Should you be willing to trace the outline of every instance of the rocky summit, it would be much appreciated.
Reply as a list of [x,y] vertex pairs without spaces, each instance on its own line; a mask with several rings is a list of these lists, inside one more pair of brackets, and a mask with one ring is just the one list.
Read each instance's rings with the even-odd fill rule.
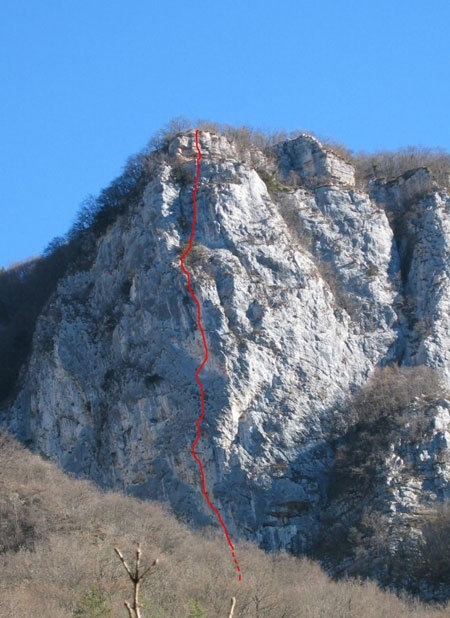
[[[446,395],[450,380],[450,197],[424,166],[392,178],[375,177],[356,184],[354,164],[306,133],[264,149],[209,131],[200,131],[201,169],[197,197],[198,214],[194,244],[186,262],[200,306],[210,357],[201,374],[206,396],[206,414],[197,451],[204,464],[208,491],[234,539],[253,539],[264,548],[318,556],[333,573],[372,574],[385,584],[413,582],[413,577],[398,572],[398,557],[427,536],[423,521],[450,495],[450,400]],[[199,469],[190,452],[201,402],[194,374],[204,356],[195,307],[179,263],[191,233],[196,152],[194,129],[171,136],[160,150],[146,156],[146,181],[136,198],[97,235],[89,265],[67,268],[37,319],[31,351],[1,418],[10,431],[35,451],[58,462],[65,471],[89,478],[106,488],[122,488],[132,495],[169,503],[177,515],[196,527],[218,524],[201,493]],[[438,586],[442,597],[449,593],[442,582]],[[395,399],[402,383],[403,399]]]

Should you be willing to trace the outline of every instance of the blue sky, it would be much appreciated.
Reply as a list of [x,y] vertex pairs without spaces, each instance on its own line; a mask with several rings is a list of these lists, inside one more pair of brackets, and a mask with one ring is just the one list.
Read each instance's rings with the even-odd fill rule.
[[127,158],[145,146],[153,133],[175,117],[204,118],[236,125],[246,124],[263,129],[309,130],[341,142],[353,150],[393,149],[408,145],[450,148],[449,102],[450,98],[450,4],[449,0],[255,0],[216,2],[209,0],[167,0],[165,4],[144,0],[28,0],[24,2],[3,0],[0,9],[0,198],[1,220],[0,267],[40,253],[53,237],[66,233],[84,197],[97,192],[119,174]]

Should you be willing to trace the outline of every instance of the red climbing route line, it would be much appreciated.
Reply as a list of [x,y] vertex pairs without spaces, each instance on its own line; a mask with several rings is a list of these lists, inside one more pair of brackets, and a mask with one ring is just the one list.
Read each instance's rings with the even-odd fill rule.
[[204,387],[199,377],[201,372],[208,360],[209,353],[206,339],[201,319],[201,308],[200,303],[193,290],[191,283],[191,277],[189,272],[184,265],[184,261],[191,250],[195,237],[197,214],[197,201],[196,197],[200,175],[200,163],[202,156],[198,141],[199,130],[196,130],[195,137],[195,143],[197,152],[196,163],[196,173],[192,195],[193,207],[193,215],[191,233],[188,246],[180,258],[180,266],[187,279],[187,284],[189,292],[197,307],[197,323],[202,339],[205,354],[202,362],[196,371],[195,378],[200,390],[201,400],[201,413],[196,422],[196,435],[191,448],[192,455],[199,467],[201,475],[201,484],[202,492],[208,505],[215,514],[222,527],[229,546],[231,550],[232,555],[238,574],[238,581],[242,580],[241,569],[235,555],[234,547],[231,540],[227,527],[220,513],[211,500],[208,493],[206,484],[204,467],[196,452],[196,447],[201,437],[201,424],[205,416],[205,394]]

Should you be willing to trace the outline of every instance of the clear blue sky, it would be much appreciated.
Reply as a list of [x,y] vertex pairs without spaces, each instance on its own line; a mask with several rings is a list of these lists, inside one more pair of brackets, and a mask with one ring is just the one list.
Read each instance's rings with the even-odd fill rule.
[[353,150],[393,149],[412,144],[450,149],[450,0],[205,0],[168,0],[164,3],[145,0],[2,0],[0,11],[0,194],[1,224],[0,267],[42,252],[51,239],[67,231],[84,197],[97,192],[119,174],[127,157],[144,147],[153,133],[179,115],[265,129],[307,129],[342,142]]

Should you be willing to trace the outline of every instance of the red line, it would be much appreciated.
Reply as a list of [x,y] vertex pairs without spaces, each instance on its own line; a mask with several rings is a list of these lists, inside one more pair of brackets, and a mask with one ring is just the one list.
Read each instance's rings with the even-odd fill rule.
[[201,424],[205,416],[205,394],[204,387],[199,377],[202,370],[208,361],[209,353],[205,335],[201,320],[201,308],[200,303],[193,290],[191,284],[191,278],[190,274],[184,265],[184,261],[191,250],[195,237],[197,214],[197,201],[196,197],[198,189],[198,184],[200,176],[200,163],[202,156],[198,141],[199,130],[196,130],[195,137],[195,141],[197,153],[196,162],[196,173],[192,195],[193,205],[193,215],[191,233],[188,246],[180,258],[180,266],[186,277],[189,292],[197,307],[197,323],[202,339],[205,354],[202,362],[196,371],[195,378],[200,390],[201,400],[201,413],[196,422],[196,435],[191,448],[192,455],[199,467],[201,475],[201,484],[202,492],[210,509],[214,512],[224,532],[226,539],[231,550],[238,573],[238,580],[241,581],[242,577],[240,566],[235,558],[234,548],[227,528],[219,511],[214,505],[209,497],[206,484],[204,467],[196,452],[196,447],[201,437]]

